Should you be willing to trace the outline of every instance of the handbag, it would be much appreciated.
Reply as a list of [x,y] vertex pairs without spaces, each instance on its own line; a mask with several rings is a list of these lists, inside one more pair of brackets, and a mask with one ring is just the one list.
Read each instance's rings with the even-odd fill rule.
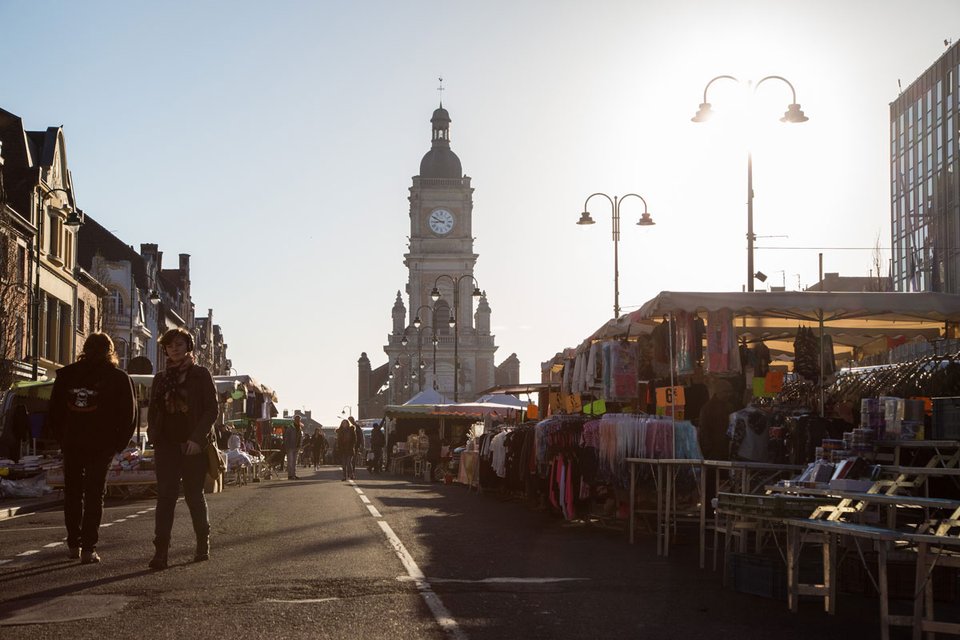
[[217,480],[225,470],[225,465],[216,445],[208,442],[205,448],[205,454],[207,458],[207,474],[213,479]]

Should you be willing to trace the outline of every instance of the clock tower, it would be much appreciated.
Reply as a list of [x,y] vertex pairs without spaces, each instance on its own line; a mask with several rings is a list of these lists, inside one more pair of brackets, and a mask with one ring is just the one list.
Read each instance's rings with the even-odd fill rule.
[[408,271],[405,294],[394,301],[392,331],[384,348],[394,377],[390,381],[388,404],[400,404],[423,389],[434,389],[450,401],[474,400],[479,393],[495,384],[494,337],[490,333],[490,307],[474,272],[478,255],[474,253],[472,224],[473,208],[471,178],[463,174],[460,158],[451,150],[450,114],[442,105],[433,112],[431,120],[431,147],[421,160],[419,175],[413,177],[408,197],[410,226],[408,250],[404,255],[404,265]]

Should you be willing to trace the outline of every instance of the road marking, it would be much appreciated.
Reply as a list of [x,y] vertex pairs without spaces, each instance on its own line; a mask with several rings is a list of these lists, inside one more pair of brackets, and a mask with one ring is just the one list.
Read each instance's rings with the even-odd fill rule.
[[44,545],[44,548],[51,548],[59,546],[63,544],[63,541],[57,541],[59,542],[55,542]]
[[0,560],[0,565],[6,564],[12,562],[12,559],[3,559],[5,560]]
[[100,525],[101,528],[104,528],[112,526],[113,523],[105,523]]
[[354,490],[360,495],[364,495],[362,489],[356,486],[354,486]]
[[361,501],[365,504],[371,504],[371,503],[370,499],[366,496],[362,494],[359,496]]
[[17,555],[16,557],[20,557],[33,555],[41,552],[38,550],[28,550],[18,554]]
[[311,604],[335,601],[341,600],[339,597],[327,597],[329,598],[291,600],[279,599],[267,599],[263,602],[274,603],[306,604]]
[[368,503],[367,508],[368,510],[374,518],[381,518],[382,516],[378,510],[372,505]]
[[386,521],[378,519],[378,523],[407,571],[409,577],[413,579],[421,596],[433,614],[440,627],[452,638],[456,640],[466,640],[466,636],[450,613],[437,595],[412,557]]

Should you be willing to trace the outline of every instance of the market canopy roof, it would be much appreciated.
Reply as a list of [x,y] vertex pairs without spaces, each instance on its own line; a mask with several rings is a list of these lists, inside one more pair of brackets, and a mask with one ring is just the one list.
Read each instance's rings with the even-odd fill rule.
[[661,319],[664,315],[681,311],[700,313],[728,309],[736,315],[803,320],[813,322],[852,319],[870,319],[891,322],[960,322],[960,295],[929,292],[832,292],[810,291],[782,292],[677,292],[663,291],[629,316],[638,320]]
[[436,390],[431,388],[432,389],[424,389],[405,402],[404,405],[436,405],[447,404],[450,402]]

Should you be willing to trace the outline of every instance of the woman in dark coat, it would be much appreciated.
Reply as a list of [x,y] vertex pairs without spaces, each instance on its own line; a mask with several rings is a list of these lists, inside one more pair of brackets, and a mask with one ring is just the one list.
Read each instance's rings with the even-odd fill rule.
[[206,445],[210,442],[218,412],[216,389],[210,372],[204,367],[196,364],[193,357],[193,338],[189,332],[181,328],[167,330],[159,341],[167,356],[167,369],[155,377],[148,412],[148,435],[154,444],[158,494],[155,524],[155,553],[149,564],[152,569],[166,569],[175,508],[182,482],[184,499],[189,509],[196,538],[195,562],[209,560],[209,525],[206,500],[203,493],[207,467]]

